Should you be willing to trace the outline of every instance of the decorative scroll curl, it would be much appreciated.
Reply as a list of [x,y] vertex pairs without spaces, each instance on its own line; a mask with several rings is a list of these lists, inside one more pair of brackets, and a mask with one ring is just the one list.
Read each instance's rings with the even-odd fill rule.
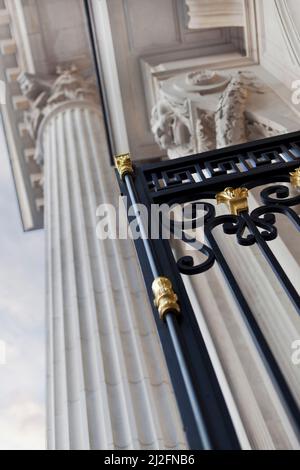
[[[238,244],[242,246],[252,246],[263,241],[268,242],[276,239],[278,234],[276,214],[282,214],[287,216],[299,232],[300,230],[300,220],[299,215],[290,207],[300,204],[300,196],[290,197],[290,189],[282,184],[275,184],[266,188],[261,191],[261,198],[264,205],[254,210],[246,216],[237,215],[233,214],[216,216],[216,207],[211,203],[200,200],[191,202],[185,205],[189,208],[189,217],[184,217],[184,221],[171,221],[171,230],[173,234],[180,234],[180,240],[191,247],[196,251],[205,256],[205,260],[201,263],[196,263],[194,257],[186,255],[177,260],[177,266],[181,274],[190,275],[194,275],[206,272],[214,265],[216,259],[215,254],[211,247],[199,241],[188,233],[190,229],[194,230],[200,227],[204,227],[204,232],[206,239],[210,239],[214,229],[221,226],[225,234],[230,235],[236,235]],[[215,198],[215,193],[202,193],[202,197],[207,200]],[[201,203],[202,214],[200,218],[197,209]],[[183,201],[175,201],[178,205],[183,204]],[[255,184],[249,183],[249,187],[254,188]]]
[[[194,251],[200,253],[205,256],[205,260],[201,263],[196,264],[194,257],[186,255],[177,260],[177,266],[180,272],[181,273],[187,275],[196,275],[207,271],[214,265],[215,257],[212,249],[187,233],[190,229],[194,230],[203,226],[207,223],[207,221],[215,217],[215,207],[211,204],[204,202],[199,203],[199,202],[191,202],[188,206],[189,212],[188,210],[189,216],[185,217],[183,221],[171,221],[170,225],[172,234],[180,235],[180,240],[185,244],[190,246]],[[201,204],[202,214],[199,218],[197,207]],[[187,211],[185,210],[182,214],[186,215]]]
[[[249,230],[248,234],[247,232],[249,228],[246,221],[242,217],[233,215],[223,215],[213,219],[206,225],[205,229],[206,233],[211,232],[218,226],[222,226],[224,233],[228,235],[236,235],[239,245],[246,246],[253,246],[257,241],[254,234]],[[265,241],[271,241],[277,238],[278,233],[276,228],[274,225],[276,221],[274,214],[257,214],[255,210],[250,214],[250,218],[257,228],[262,229],[261,236]]]
[[288,187],[281,184],[277,184],[279,185],[274,185],[266,188],[261,191],[261,199],[264,204],[269,205],[273,205],[277,204],[284,205],[288,207],[296,206],[296,205],[300,204],[300,195],[294,197],[290,197],[290,190]]

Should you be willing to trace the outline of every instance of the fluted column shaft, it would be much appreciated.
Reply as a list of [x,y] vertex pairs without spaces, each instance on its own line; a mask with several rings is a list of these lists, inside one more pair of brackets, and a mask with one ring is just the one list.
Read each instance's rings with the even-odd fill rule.
[[41,126],[39,137],[44,160],[47,251],[47,316],[48,410],[48,446],[52,449],[151,449],[185,448],[186,443],[173,392],[131,241],[99,241],[96,236],[96,210],[99,204],[109,202],[115,204],[118,192],[110,165],[103,122],[99,107],[86,100],[74,100],[59,105],[48,114]]

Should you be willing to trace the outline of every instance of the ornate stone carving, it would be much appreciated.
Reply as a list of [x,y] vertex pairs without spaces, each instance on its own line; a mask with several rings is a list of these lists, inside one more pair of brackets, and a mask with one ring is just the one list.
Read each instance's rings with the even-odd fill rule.
[[191,72],[187,73],[186,77],[186,81],[187,85],[197,86],[197,92],[203,95],[214,93],[224,90],[229,82],[228,78],[221,75],[217,72],[208,70],[200,70],[202,71]]
[[202,110],[198,110],[197,117],[195,124],[195,137],[196,135],[195,141],[196,147],[195,149],[196,153],[199,153],[215,149],[216,135],[214,116],[213,112],[204,111]]
[[151,122],[153,134],[157,143],[162,149],[167,150],[172,159],[174,158],[191,153],[194,147],[194,143],[192,135],[192,131],[190,124],[187,99],[181,106],[166,99],[161,99],[153,110]]
[[285,132],[285,129],[281,126],[274,127],[274,123],[270,124],[266,124],[258,120],[252,119],[246,115],[248,99],[254,94],[264,94],[263,84],[259,83],[253,73],[238,72],[232,79],[224,92],[221,96],[215,118],[216,124],[216,147],[220,148],[266,137],[274,136]]
[[152,131],[156,141],[162,149],[167,150],[169,157],[174,158],[224,147],[284,132],[283,126],[274,127],[270,124],[262,123],[258,120],[250,117],[247,113],[247,107],[249,102],[254,96],[265,92],[263,84],[259,82],[254,74],[246,71],[239,71],[228,74],[207,70],[203,70],[175,77],[165,81],[160,91],[160,99],[153,110],[151,122]]
[[269,124],[261,122],[250,117],[246,117],[247,137],[248,141],[256,140],[260,138],[264,138],[273,137],[282,133],[286,133],[286,129],[282,126],[269,123]]
[[75,100],[90,100],[94,101],[96,96],[96,90],[95,85],[93,79],[89,79],[87,80],[82,77],[75,66],[66,69],[60,68],[57,69],[58,76],[54,82],[52,88],[51,95],[48,101],[48,106],[52,106],[66,101]]
[[168,151],[170,158],[175,158],[193,153],[208,150],[216,147],[215,142],[215,137],[214,114],[209,110],[193,107],[192,102],[193,95],[204,97],[208,95],[219,93],[225,90],[230,80],[226,77],[217,72],[208,70],[199,70],[201,71],[187,73],[180,78],[177,83],[171,81],[171,88],[161,89],[161,98],[153,110],[151,122],[152,130],[156,141],[161,148]]
[[97,95],[95,86],[91,80],[85,80],[79,73],[75,66],[66,69],[58,68],[56,76],[46,76],[46,77],[25,73],[21,74],[18,80],[23,94],[30,102],[30,110],[24,112],[24,122],[27,130],[34,141],[37,139],[38,130],[42,121],[51,110],[57,105],[72,100],[81,100],[85,99],[95,101]]
[[246,108],[246,104],[248,96],[248,90],[242,74],[238,74],[233,77],[225,91],[221,96],[215,118],[216,128],[216,147],[219,148],[228,146],[234,144],[239,144],[247,141],[245,116],[244,115]]
[[24,121],[26,129],[33,140],[36,140],[36,136],[37,130],[43,118],[43,111],[47,105],[48,100],[51,94],[53,78],[51,77],[39,77],[33,74],[26,73],[22,73],[18,80],[19,82],[22,93],[30,102],[30,110],[24,112]]

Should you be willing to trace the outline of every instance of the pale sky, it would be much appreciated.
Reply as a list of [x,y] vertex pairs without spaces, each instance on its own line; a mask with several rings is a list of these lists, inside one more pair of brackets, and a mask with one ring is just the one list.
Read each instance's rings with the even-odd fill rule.
[[6,342],[6,364],[0,366],[0,450],[45,449],[45,344],[44,337],[45,333],[44,324],[44,240],[43,231],[24,233],[22,228],[2,127],[0,123],[0,283],[0,342]]

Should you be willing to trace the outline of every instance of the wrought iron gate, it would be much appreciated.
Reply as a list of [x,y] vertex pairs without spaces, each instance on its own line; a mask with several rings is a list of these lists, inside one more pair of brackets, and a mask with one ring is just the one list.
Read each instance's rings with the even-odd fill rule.
[[[272,268],[298,314],[300,313],[300,299],[299,294],[277,259],[268,242],[277,238],[278,232],[276,214],[282,214],[289,219],[295,230],[300,231],[300,219],[294,208],[300,204],[300,194],[291,195],[290,184],[296,189],[300,189],[300,132],[165,162],[133,165],[128,154],[116,157],[117,172],[121,193],[126,196],[135,209],[133,215],[129,217],[129,222],[136,219],[143,237],[135,241],[138,255],[168,367],[190,447],[194,449],[239,449],[239,442],[217,378],[181,276],[205,273],[217,262],[233,294],[242,316],[268,369],[270,375],[276,384],[296,429],[300,430],[300,411],[282,371],[232,271],[213,232],[216,227],[221,227],[225,234],[235,235],[238,244],[244,246],[257,245]],[[205,222],[204,228],[206,243],[199,250],[206,257],[204,262],[196,265],[191,256],[176,260],[168,239],[147,239],[148,228],[144,224],[136,204],[144,204],[150,210],[152,204],[190,204],[192,209],[191,226],[197,227],[197,218],[193,208],[199,200],[204,200]],[[266,185],[260,195],[262,205],[251,212],[248,207],[248,192],[257,187]],[[229,211],[228,215],[217,216],[214,201],[227,204]],[[183,234],[183,240],[186,244],[191,241],[187,235]]]

